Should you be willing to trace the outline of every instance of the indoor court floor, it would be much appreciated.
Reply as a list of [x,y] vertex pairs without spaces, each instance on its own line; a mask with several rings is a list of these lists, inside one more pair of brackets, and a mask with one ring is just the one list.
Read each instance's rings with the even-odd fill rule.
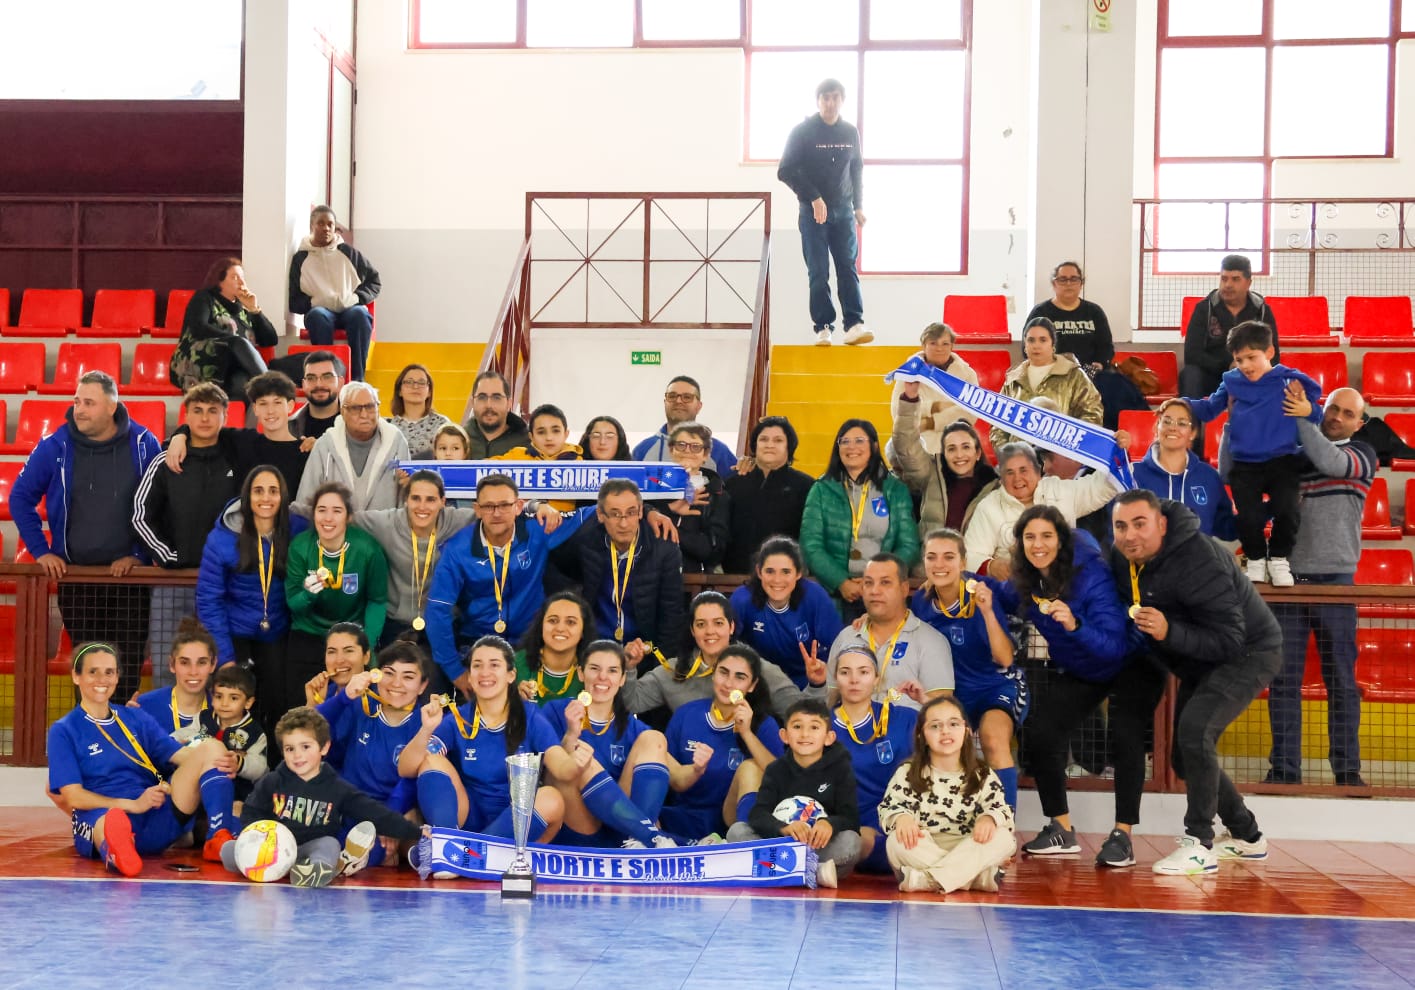
[[207,863],[194,873],[171,872],[169,864],[199,862],[192,850],[151,859],[138,880],[122,880],[72,856],[63,819],[51,809],[4,809],[0,811],[0,988],[124,988],[193,983],[247,987],[340,987],[655,988],[992,987],[1378,988],[1415,986],[1415,844],[1277,842],[1266,864],[1224,864],[1217,878],[1158,878],[1148,868],[1168,843],[1138,836],[1136,869],[1101,872],[1090,865],[1099,836],[1089,836],[1080,860],[1013,863],[1000,895],[901,895],[881,878],[853,877],[840,891],[749,891],[542,885],[535,902],[502,902],[495,886],[464,881],[420,882],[410,870],[373,869],[322,892],[239,882]]

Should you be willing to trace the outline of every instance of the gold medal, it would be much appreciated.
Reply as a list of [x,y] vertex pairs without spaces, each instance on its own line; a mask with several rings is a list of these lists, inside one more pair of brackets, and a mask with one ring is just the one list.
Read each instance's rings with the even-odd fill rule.
[[1053,606],[1053,602],[1050,600],[1041,601],[1038,606],[1040,612],[1044,615],[1048,615],[1051,613]]
[[429,700],[438,704],[442,708],[446,708],[451,707],[452,702],[450,696],[446,694],[440,694],[436,695],[433,695]]
[[885,705],[893,704],[899,701],[903,696],[897,688],[891,687],[886,693],[884,700]]
[[621,625],[616,627],[614,634],[615,640],[622,642],[625,633],[624,627]]
[[333,573],[327,568],[322,566],[316,571],[316,575],[322,583],[327,585]]
[[384,676],[384,671],[380,668],[375,668],[369,671],[370,683],[372,684],[376,684],[380,683]]
[[744,696],[742,691],[734,689],[729,696],[729,702],[734,705],[740,704],[742,701]]
[[261,632],[267,632],[271,629],[270,623],[267,619],[262,619],[259,625]]
[[423,616],[419,615],[412,620],[411,625],[412,629],[420,632],[424,630],[426,626],[426,622]]
[[862,552],[857,548],[852,548],[849,553],[850,560],[859,560],[863,558]]
[[592,702],[592,694],[588,691],[582,691],[577,695],[576,700],[584,707],[588,708]]
[[1129,617],[1133,620],[1138,616],[1141,606],[1137,605],[1131,605],[1128,610]]
[[506,622],[499,618],[494,624],[493,628],[498,634],[506,632],[507,627]]
[[970,579],[965,582],[964,589],[969,594],[974,594],[979,586],[979,581],[972,579]]

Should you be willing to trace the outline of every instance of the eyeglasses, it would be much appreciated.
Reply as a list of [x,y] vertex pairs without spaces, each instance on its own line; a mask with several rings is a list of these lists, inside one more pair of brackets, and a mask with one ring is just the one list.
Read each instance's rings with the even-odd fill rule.
[[502,402],[507,401],[508,397],[503,393],[476,393],[473,397],[475,401],[484,403],[493,402]]
[[624,511],[607,511],[603,513],[605,520],[617,523],[631,521],[635,521],[641,518],[642,509],[636,509]]
[[405,378],[402,383],[403,386],[418,388],[430,388],[431,384],[430,380],[424,379],[417,379]]
[[303,380],[308,383],[328,383],[337,382],[338,378],[337,374],[331,372],[317,375],[313,374],[305,374]]
[[1066,285],[1083,283],[1084,279],[1078,276],[1059,276],[1052,279],[1055,284],[1062,284]]
[[667,392],[664,397],[666,401],[680,404],[685,403],[690,403],[698,400],[699,396],[695,393],[677,392]]
[[512,510],[516,507],[516,502],[512,501],[507,502],[487,503],[476,502],[475,504],[477,509],[493,515]]
[[609,441],[618,442],[618,433],[611,431],[609,432],[593,432],[589,434],[590,441]]
[[701,442],[679,441],[675,441],[671,443],[672,450],[682,453],[698,453],[704,451],[704,446]]
[[842,437],[837,441],[839,446],[843,448],[861,446],[867,446],[869,443],[869,439],[865,437]]
[[376,403],[363,403],[361,404],[347,404],[342,407],[347,412],[357,415],[377,414],[378,406]]
[[1160,425],[1162,428],[1175,429],[1187,429],[1192,428],[1193,424],[1189,421],[1185,420],[1178,420],[1167,417],[1160,419]]

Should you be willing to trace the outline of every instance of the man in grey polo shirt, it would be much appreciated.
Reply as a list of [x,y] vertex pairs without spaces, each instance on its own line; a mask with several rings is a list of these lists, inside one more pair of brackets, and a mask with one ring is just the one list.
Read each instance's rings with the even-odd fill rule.
[[832,671],[836,657],[847,645],[866,644],[876,653],[886,687],[898,689],[903,696],[897,703],[916,709],[921,707],[924,698],[951,692],[955,684],[950,644],[943,636],[912,613],[908,606],[908,567],[898,556],[888,553],[879,553],[870,558],[866,564],[862,580],[866,615],[859,630],[847,625],[832,643],[827,668]]

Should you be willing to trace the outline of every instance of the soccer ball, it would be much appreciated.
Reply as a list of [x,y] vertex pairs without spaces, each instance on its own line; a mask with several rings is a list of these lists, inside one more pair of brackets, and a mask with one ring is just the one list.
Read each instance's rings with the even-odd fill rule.
[[274,821],[262,820],[247,826],[236,840],[234,856],[237,867],[244,876],[254,882],[273,882],[284,878],[295,862],[297,854],[297,843],[291,831],[284,825]]
[[799,796],[782,799],[774,809],[773,816],[778,820],[784,823],[799,821],[811,826],[820,818],[825,816],[825,810],[818,802],[808,797]]

